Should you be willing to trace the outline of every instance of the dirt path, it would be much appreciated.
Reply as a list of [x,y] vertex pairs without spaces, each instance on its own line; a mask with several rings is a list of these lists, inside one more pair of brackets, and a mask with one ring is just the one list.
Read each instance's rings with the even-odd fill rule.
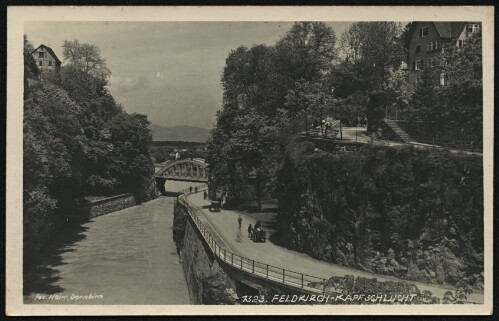
[[[272,213],[249,213],[237,211],[226,210],[216,213],[209,212],[207,208],[210,203],[208,200],[203,200],[203,192],[187,196],[187,200],[192,204],[204,208],[203,213],[208,223],[230,247],[232,251],[238,254],[257,261],[287,269],[300,273],[304,273],[322,278],[328,278],[332,276],[342,276],[349,275],[376,278],[381,281],[388,280],[394,280],[401,281],[397,277],[382,276],[343,266],[318,260],[311,257],[305,254],[290,250],[272,243],[268,238],[275,232],[274,226],[276,219],[276,214]],[[248,238],[247,228],[250,223],[254,225],[257,220],[261,220],[265,230],[267,231],[267,243],[255,243]],[[417,282],[405,281],[417,285],[420,290],[429,290],[437,297],[442,298],[447,290],[455,290],[450,286],[436,285]],[[481,293],[474,293],[468,296],[468,301],[479,303],[483,303],[483,292]],[[243,218],[241,231],[243,236],[239,241],[238,235],[239,231],[237,218],[240,213]]]

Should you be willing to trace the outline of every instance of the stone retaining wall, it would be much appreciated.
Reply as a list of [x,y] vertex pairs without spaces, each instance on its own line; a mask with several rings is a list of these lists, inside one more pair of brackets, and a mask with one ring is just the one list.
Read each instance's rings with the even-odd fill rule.
[[84,213],[90,218],[96,217],[126,208],[131,207],[137,205],[134,197],[132,193],[127,193],[93,201],[89,202],[83,209]]

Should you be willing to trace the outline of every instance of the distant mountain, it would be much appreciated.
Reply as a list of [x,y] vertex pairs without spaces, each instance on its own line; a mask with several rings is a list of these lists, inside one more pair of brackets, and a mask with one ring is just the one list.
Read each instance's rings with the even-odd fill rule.
[[153,137],[153,141],[174,141],[197,142],[206,142],[206,141],[210,135],[210,129],[188,126],[164,126],[151,124],[152,135]]

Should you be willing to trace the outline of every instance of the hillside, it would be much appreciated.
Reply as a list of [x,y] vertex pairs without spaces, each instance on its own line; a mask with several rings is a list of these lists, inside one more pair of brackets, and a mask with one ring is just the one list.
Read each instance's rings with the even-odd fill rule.
[[153,141],[175,141],[196,142],[200,142],[204,143],[208,138],[210,134],[210,129],[188,126],[163,126],[151,124],[152,135],[153,137]]

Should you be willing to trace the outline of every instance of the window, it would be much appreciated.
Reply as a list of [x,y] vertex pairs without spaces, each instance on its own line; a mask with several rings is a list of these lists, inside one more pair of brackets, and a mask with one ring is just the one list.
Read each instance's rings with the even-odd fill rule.
[[463,48],[464,46],[464,40],[458,40],[456,45],[457,45],[458,48]]
[[440,45],[438,41],[432,41],[427,44],[427,51],[430,52],[436,50],[440,48]]
[[43,62],[41,59],[39,62],[39,66],[43,66]]
[[475,33],[479,32],[479,24],[468,24],[467,27],[467,32],[470,33]]
[[416,45],[415,49],[415,53],[418,54],[422,53],[421,52],[421,45]]
[[44,58],[44,52],[39,52],[39,58]]
[[422,70],[423,68],[423,61],[421,60],[417,60],[415,63],[415,70]]
[[429,34],[428,27],[422,27],[420,30],[420,37],[427,37]]
[[48,64],[48,66],[52,66],[52,61],[49,61]]

